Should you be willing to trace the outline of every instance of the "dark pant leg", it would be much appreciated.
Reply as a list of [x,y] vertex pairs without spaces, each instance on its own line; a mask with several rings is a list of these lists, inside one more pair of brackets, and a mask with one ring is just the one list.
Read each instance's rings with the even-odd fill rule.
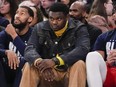
[[19,87],[20,82],[22,75],[22,69],[26,61],[22,58],[20,61],[19,67],[17,68],[16,75],[13,87]]
[[12,85],[13,85],[16,73],[16,70],[10,68],[7,61],[2,61],[2,64],[4,72],[7,85],[7,87],[12,87]]
[[1,61],[0,62],[0,87],[6,87],[6,82],[5,78],[4,71]]

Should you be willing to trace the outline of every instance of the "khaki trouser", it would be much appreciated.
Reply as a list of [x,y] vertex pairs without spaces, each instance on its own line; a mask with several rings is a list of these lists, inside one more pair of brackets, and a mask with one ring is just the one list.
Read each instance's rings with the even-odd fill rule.
[[20,87],[85,87],[86,85],[86,73],[85,64],[84,62],[80,60],[81,61],[76,62],[72,67],[65,72],[61,72],[54,69],[53,70],[54,73],[56,77],[55,81],[51,82],[45,81],[41,76],[37,68],[33,66],[30,66],[27,62],[25,65],[23,69],[23,73],[20,85]]

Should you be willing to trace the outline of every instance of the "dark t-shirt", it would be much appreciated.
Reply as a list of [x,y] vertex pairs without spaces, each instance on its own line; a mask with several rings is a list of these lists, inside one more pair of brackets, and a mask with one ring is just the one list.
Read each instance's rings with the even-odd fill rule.
[[32,31],[31,27],[26,34],[19,36],[17,36],[14,40],[11,38],[12,37],[8,35],[4,29],[1,33],[0,31],[0,57],[5,57],[6,56],[5,51],[7,49],[14,51],[17,55],[18,57],[22,57],[24,54],[24,50],[28,40],[31,34]]
[[115,30],[109,31],[100,35],[97,39],[95,43],[93,51],[94,50],[98,50],[96,51],[100,50],[104,51],[106,56],[109,54],[109,51],[116,48],[116,28]]

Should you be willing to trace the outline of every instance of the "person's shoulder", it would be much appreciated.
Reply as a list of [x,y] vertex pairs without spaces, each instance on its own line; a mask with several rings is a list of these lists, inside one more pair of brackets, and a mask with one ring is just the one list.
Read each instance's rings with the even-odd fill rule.
[[102,32],[99,28],[93,25],[88,23],[87,26],[88,31],[93,32],[100,33],[101,35]]
[[44,21],[37,23],[34,27],[33,29],[35,30],[33,31],[40,32],[44,30],[48,30],[51,29],[49,23],[49,21]]
[[85,24],[78,20],[72,19],[74,18],[69,18],[69,26],[72,27],[81,28],[79,27],[85,26]]
[[112,30],[102,33],[99,37],[101,38],[108,39],[109,39],[113,36],[116,35],[116,29]]
[[36,26],[41,27],[39,26],[43,27],[47,26],[49,24],[48,19],[47,21],[43,21],[36,24]]
[[9,23],[9,21],[3,17],[0,17],[0,25],[4,27],[6,27]]
[[101,34],[103,35],[109,35],[107,36],[114,35],[116,33],[116,29],[112,30],[110,30],[104,33]]

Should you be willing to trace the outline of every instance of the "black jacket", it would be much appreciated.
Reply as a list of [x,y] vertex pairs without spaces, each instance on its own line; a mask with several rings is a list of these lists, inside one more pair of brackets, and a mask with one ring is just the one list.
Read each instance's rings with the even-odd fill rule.
[[97,38],[101,33],[102,35],[102,31],[98,28],[90,24],[85,24],[87,27],[90,38],[90,48],[91,46],[90,51],[92,51],[94,44]]
[[40,23],[36,25],[28,42],[28,44],[25,50],[25,52],[24,56],[26,60],[32,64],[37,58],[50,59],[55,57],[57,53],[58,54],[59,54],[62,59],[64,60],[65,64],[69,66],[75,63],[76,61],[81,60],[85,60],[86,56],[86,55],[89,51],[90,47],[90,41],[88,32],[86,28],[87,27],[83,25],[85,24],[79,23],[75,23],[73,20],[69,19],[68,27],[64,34],[60,37],[58,38],[55,34],[53,30],[51,28],[48,21],[45,21]]
[[89,34],[90,40],[90,51],[92,51],[94,44],[97,38],[101,33],[102,35],[102,31],[98,28],[88,23],[84,18],[80,20],[77,20],[73,18],[72,19],[77,23],[80,21],[83,23],[84,23],[87,28]]

